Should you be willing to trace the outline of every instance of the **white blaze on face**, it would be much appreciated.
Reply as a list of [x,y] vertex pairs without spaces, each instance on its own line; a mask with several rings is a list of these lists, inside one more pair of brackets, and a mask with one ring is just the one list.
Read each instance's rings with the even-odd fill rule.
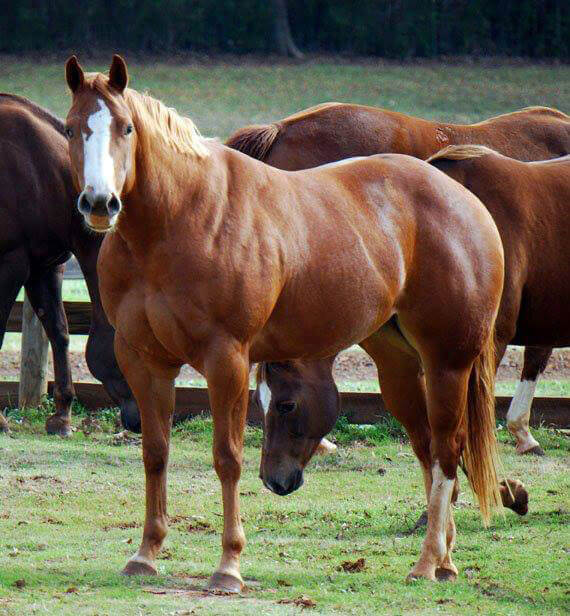
[[259,386],[259,397],[264,415],[265,417],[269,410],[272,396],[271,391],[266,382],[263,380]]
[[96,195],[108,195],[115,192],[115,178],[114,163],[110,153],[112,116],[108,108],[101,99],[97,99],[98,110],[91,114],[86,122],[92,133],[83,133],[84,153],[84,177],[85,189],[91,191]]

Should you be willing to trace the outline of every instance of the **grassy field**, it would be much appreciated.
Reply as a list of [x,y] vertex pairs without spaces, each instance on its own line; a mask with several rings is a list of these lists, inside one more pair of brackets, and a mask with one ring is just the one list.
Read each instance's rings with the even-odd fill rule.
[[[364,429],[341,424],[334,433],[341,453],[313,461],[306,474],[306,484],[300,491],[282,499],[263,489],[258,477],[260,430],[248,428],[244,475],[241,486],[244,524],[248,540],[241,569],[250,589],[240,597],[206,596],[201,589],[218,561],[222,522],[220,490],[211,463],[211,422],[200,418],[175,429],[169,477],[169,511],[172,526],[159,560],[159,578],[126,579],[117,574],[138,545],[143,517],[143,472],[138,441],[114,443],[111,420],[87,435],[80,430],[67,441],[42,434],[42,411],[27,415],[11,437],[0,436],[2,500],[0,506],[0,614],[7,616],[34,614],[82,615],[301,614],[300,597],[315,603],[306,613],[329,614],[564,614],[569,606],[570,512],[569,439],[545,430],[535,431],[548,456],[541,459],[515,456],[511,447],[501,447],[506,473],[525,481],[531,492],[531,512],[523,519],[509,511],[484,530],[465,483],[456,512],[458,540],[454,558],[461,574],[456,584],[418,582],[410,585],[403,581],[420,548],[424,531],[410,532],[423,507],[422,482],[415,458],[393,423]],[[364,558],[364,570],[354,573],[342,571],[342,564]]]
[[[403,582],[419,551],[424,532],[409,533],[423,507],[422,482],[415,458],[393,424],[364,429],[340,425],[333,435],[341,446],[339,455],[317,459],[307,472],[305,487],[284,499],[265,491],[258,478],[260,431],[248,429],[241,507],[248,540],[241,567],[250,590],[239,598],[205,596],[200,589],[218,562],[222,522],[219,485],[211,464],[211,423],[200,419],[176,429],[169,472],[171,530],[159,561],[159,579],[124,579],[117,574],[140,540],[143,515],[143,471],[138,441],[114,442],[112,417],[89,435],[80,430],[68,441],[43,435],[45,408],[20,419],[12,438],[0,434],[0,615],[38,614],[86,615],[295,614],[302,612],[325,614],[563,614],[570,605],[569,565],[570,555],[570,446],[567,438],[545,430],[534,431],[548,456],[540,459],[515,457],[512,447],[501,447],[507,473],[526,482],[532,495],[531,513],[522,519],[509,512],[484,530],[467,488],[457,507],[458,541],[455,557],[461,576],[455,585]],[[237,59],[204,64],[175,64],[129,61],[133,87],[149,92],[193,119],[205,135],[223,138],[244,124],[270,121],[314,104],[334,100],[381,106],[421,116],[460,122],[474,121],[529,105],[549,105],[570,112],[570,67],[530,65],[491,66],[426,64],[360,63],[326,60],[280,65]],[[0,57],[0,89],[29,97],[64,117],[69,103],[63,76],[63,62],[41,62]],[[342,563],[365,558],[365,569],[356,573],[343,572]],[[80,287],[66,284],[68,300],[83,297]],[[83,61],[87,70],[105,70],[109,62]],[[567,393],[567,383],[539,385]],[[299,597],[308,597],[316,605],[303,607]]]
[[[482,66],[471,64],[462,65],[378,63],[349,63],[333,60],[315,60],[300,64],[277,65],[238,58],[209,64],[167,64],[163,61],[140,63],[128,59],[133,88],[145,90],[192,118],[205,135],[226,138],[233,130],[250,123],[271,121],[312,105],[333,100],[380,106],[429,118],[461,122],[475,121],[530,105],[549,105],[569,112],[570,88],[570,66],[524,65]],[[63,62],[41,63],[0,56],[0,90],[24,95],[64,116],[68,110],[69,101],[63,75]],[[109,58],[102,61],[83,59],[84,67],[89,70],[108,70]]]

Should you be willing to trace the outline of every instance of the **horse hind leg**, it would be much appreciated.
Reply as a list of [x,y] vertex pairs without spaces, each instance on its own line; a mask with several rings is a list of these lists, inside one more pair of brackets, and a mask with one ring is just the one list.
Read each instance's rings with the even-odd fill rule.
[[529,424],[532,402],[538,378],[544,371],[552,352],[552,348],[536,347],[526,347],[524,355],[524,365],[521,377],[507,414],[507,424],[509,430],[516,440],[516,451],[520,454],[527,454],[544,455],[544,451],[530,432]]
[[460,456],[466,437],[466,427],[465,416],[470,370],[448,370],[427,368],[428,416],[431,429],[432,483],[429,497],[427,530],[420,557],[408,576],[409,580],[424,578],[431,580],[441,579],[454,580],[457,575],[457,569],[453,563],[451,554],[455,540],[455,527],[451,505],[456,488],[457,470]]

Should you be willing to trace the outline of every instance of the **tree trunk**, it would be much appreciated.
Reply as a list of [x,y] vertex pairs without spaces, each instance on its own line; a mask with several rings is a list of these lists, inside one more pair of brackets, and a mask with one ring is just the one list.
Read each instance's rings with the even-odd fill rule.
[[22,320],[21,360],[19,390],[19,409],[37,407],[40,403],[42,398],[47,392],[48,340],[42,325],[32,308],[26,295],[24,302]]
[[293,57],[299,59],[303,58],[303,55],[294,43],[289,24],[286,2],[286,0],[272,0],[273,12],[274,30],[276,50],[280,55]]

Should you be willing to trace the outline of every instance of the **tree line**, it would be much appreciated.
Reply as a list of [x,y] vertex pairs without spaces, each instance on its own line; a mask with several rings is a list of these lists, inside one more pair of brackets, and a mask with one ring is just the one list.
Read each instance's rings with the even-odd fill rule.
[[11,53],[68,49],[93,50],[113,49],[156,53],[181,51],[239,53],[279,53],[293,55],[318,52],[370,55],[393,58],[432,57],[443,55],[500,55],[536,58],[570,59],[570,0],[218,0],[91,0],[85,3],[74,0],[2,0],[0,23],[0,52]]

